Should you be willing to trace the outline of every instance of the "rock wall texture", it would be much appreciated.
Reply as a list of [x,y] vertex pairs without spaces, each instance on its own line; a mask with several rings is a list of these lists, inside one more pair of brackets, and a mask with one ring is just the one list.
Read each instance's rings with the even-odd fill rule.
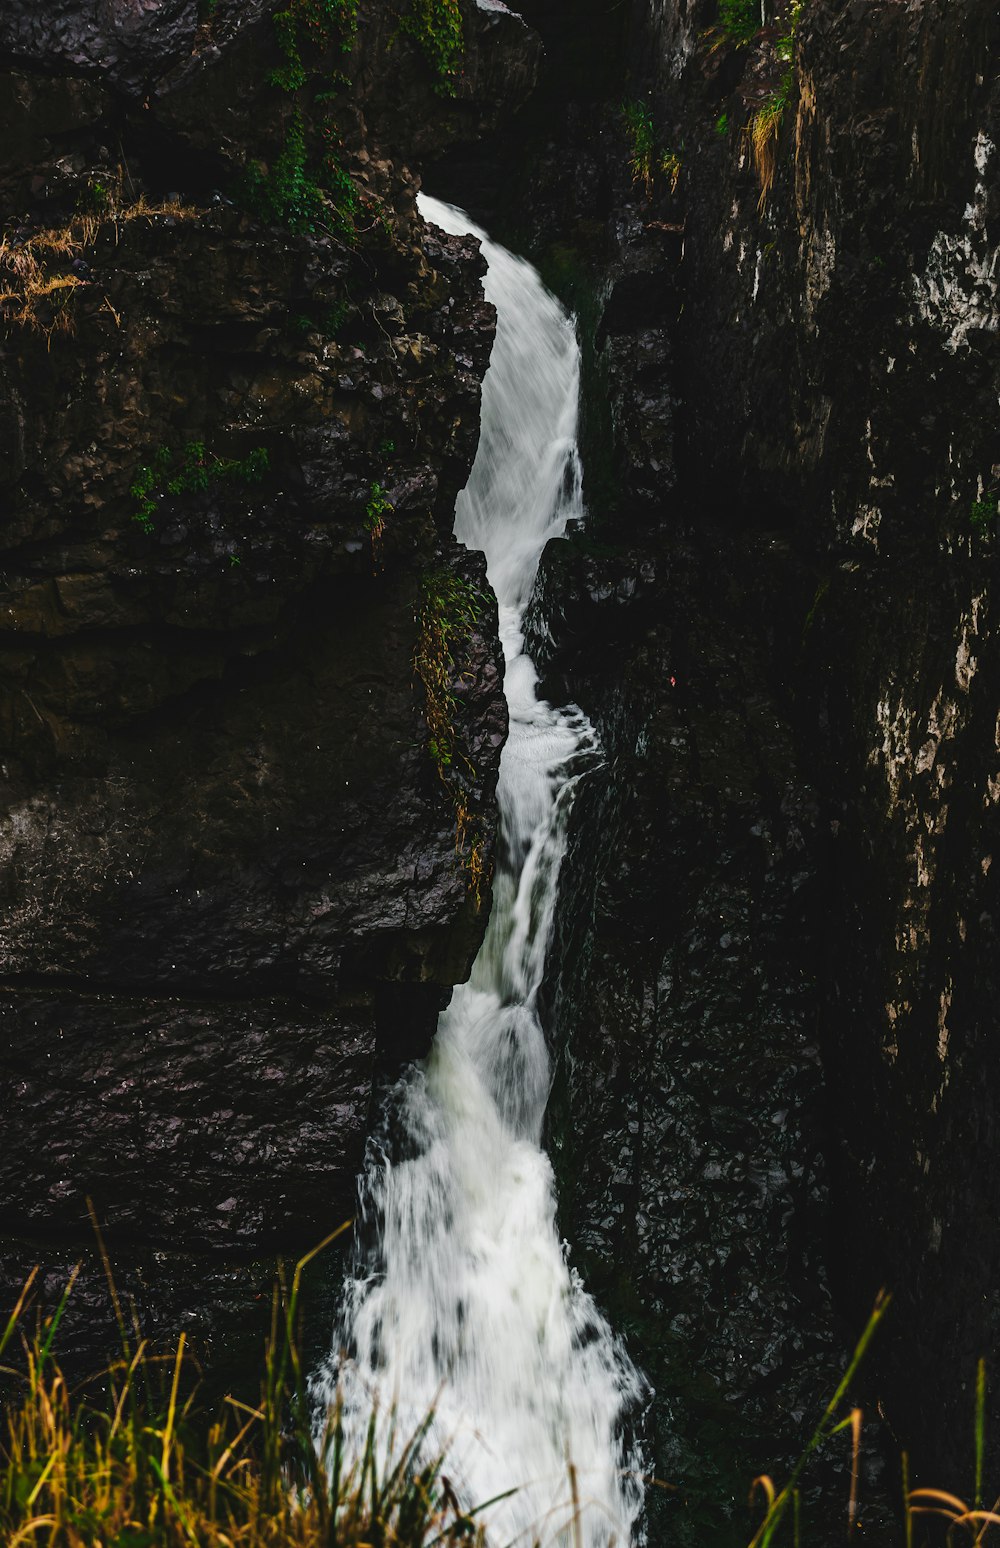
[[[307,1248],[350,1213],[376,1067],[425,1047],[450,986],[466,975],[488,911],[497,770],[506,724],[495,610],[480,557],[460,552],[450,535],[454,500],[471,467],[495,318],[482,296],[478,245],[426,230],[415,209],[416,177],[401,153],[479,133],[531,86],[539,57],[536,37],[511,13],[467,7],[462,72],[435,74],[396,5],[291,6],[292,38],[273,6],[169,0],[138,6],[67,2],[55,8],[8,4],[0,21],[0,190],[2,194],[0,408],[0,724],[2,728],[0,1070],[4,1090],[0,1206],[8,1285],[41,1252],[57,1271],[89,1237],[88,1196],[115,1249],[132,1252],[139,1294],[154,1321],[211,1299],[238,1259]],[[429,754],[423,685],[413,666],[429,616],[457,586],[474,597],[478,623],[454,647],[448,705],[464,786]]]
[[974,1361],[995,1346],[998,1238],[990,1202],[996,1195],[998,1085],[990,1046],[998,989],[996,952],[1000,649],[990,590],[996,565],[998,325],[995,266],[997,14],[988,4],[806,4],[797,26],[789,101],[772,145],[774,185],[765,194],[739,126],[782,67],[773,59],[778,25],[713,70],[696,39],[709,9],[660,8],[662,60],[653,89],[666,115],[676,102],[701,127],[687,191],[685,312],[679,343],[687,383],[686,481],[698,484],[722,527],[779,528],[795,556],[814,567],[815,591],[773,670],[790,683],[799,748],[820,794],[830,849],[824,858],[819,1026],[827,1072],[834,1211],[829,1263],[841,1304],[857,1322],[881,1284],[896,1295],[891,1324],[871,1381],[893,1432],[937,1476],[964,1476]]
[[[996,15],[991,5],[805,0],[787,50],[792,10],[779,4],[742,44],[725,35],[714,0],[648,0],[622,15],[587,6],[600,47],[580,43],[569,6],[538,0],[524,12],[546,37],[548,117],[523,122],[526,195],[489,187],[491,218],[518,234],[578,310],[587,350],[588,529],[547,551],[534,639],[556,695],[578,697],[601,725],[609,765],[589,804],[612,842],[597,866],[584,839],[569,863],[561,974],[549,993],[561,1048],[552,1131],[568,1235],[658,1391],[650,1416],[653,1469],[682,1488],[659,1502],[663,1540],[740,1542],[746,1519],[735,1506],[731,1538],[718,1522],[719,1495],[793,1450],[883,1285],[895,1303],[859,1391],[895,1478],[902,1445],[925,1482],[967,1479],[975,1360],[996,1346],[997,1191],[995,1025],[1000,661],[990,593],[997,553]],[[871,1454],[863,1500],[868,1531],[893,1532],[878,1503],[879,1453]],[[622,103],[646,114],[650,177],[644,182]],[[758,161],[751,136],[760,109],[776,109]],[[475,167],[454,155],[447,170],[464,193]],[[842,1529],[842,1484],[834,1475],[831,1541]]]

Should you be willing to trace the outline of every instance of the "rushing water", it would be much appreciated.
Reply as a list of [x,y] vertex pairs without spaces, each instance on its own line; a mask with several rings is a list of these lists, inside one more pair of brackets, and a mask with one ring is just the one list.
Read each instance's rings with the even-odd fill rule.
[[[537,697],[535,668],[524,650],[522,623],[543,546],[581,510],[581,473],[576,441],[580,356],[572,322],[529,264],[487,239],[463,213],[422,196],[422,214],[448,232],[479,235],[489,266],[484,289],[498,312],[497,337],[483,391],[481,439],[470,481],[457,502],[455,532],[468,546],[484,550],[498,603],[511,725],[498,780],[502,838],[489,928],[468,983],[457,987],[425,1065],[407,1070],[393,1093],[384,1141],[372,1143],[360,1189],[364,1234],[339,1333],[347,1358],[334,1357],[314,1385],[326,1402],[339,1384],[350,1443],[360,1445],[376,1391],[384,1414],[395,1404],[398,1431],[405,1435],[435,1406],[434,1445],[447,1446],[447,1473],[467,1509],[512,1488],[517,1493],[483,1513],[491,1545],[578,1542],[589,1548],[628,1544],[635,1536],[643,1493],[622,1437],[623,1419],[642,1397],[642,1381],[570,1266],[557,1231],[553,1174],[540,1140],[550,1080],[548,1052],[536,1009],[575,787],[597,756],[594,732],[579,709],[554,708]],[[579,1497],[578,1539],[571,1527],[574,1488]]]

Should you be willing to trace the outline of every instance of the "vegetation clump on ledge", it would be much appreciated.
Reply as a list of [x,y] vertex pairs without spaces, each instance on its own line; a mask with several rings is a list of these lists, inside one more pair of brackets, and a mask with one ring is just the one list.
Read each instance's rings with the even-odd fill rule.
[[658,142],[651,112],[646,104],[638,101],[627,101],[622,104],[622,115],[629,147],[629,169],[633,183],[641,183],[647,199],[652,195],[657,173],[661,174],[669,183],[671,192],[675,194],[682,169],[682,162],[677,153],[662,146]]
[[177,496],[186,493],[206,492],[215,487],[228,484],[256,485],[262,482],[270,467],[269,451],[263,447],[254,448],[243,459],[221,458],[208,450],[202,441],[189,441],[179,453],[168,447],[159,448],[148,464],[139,468],[129,490],[136,503],[132,517],[148,535],[152,532],[159,501],[164,495]]
[[485,841],[474,821],[471,810],[471,786],[476,778],[476,771],[459,746],[454,688],[458,657],[482,617],[483,596],[470,582],[444,567],[427,572],[422,579],[417,614],[418,634],[413,667],[425,690],[425,716],[428,728],[428,750],[436,770],[454,806],[456,823],[456,849],[467,873],[469,890],[479,907],[485,871]]
[[[75,299],[81,290],[100,292],[87,260],[101,239],[112,234],[117,245],[122,228],[137,220],[167,218],[173,222],[195,219],[201,212],[194,207],[175,203],[151,203],[144,194],[129,197],[124,192],[125,171],[121,166],[114,177],[89,179],[80,192],[76,210],[63,224],[27,233],[7,230],[0,233],[0,314],[7,325],[43,334],[49,347],[54,336],[76,333]],[[102,305],[120,327],[120,319],[106,296]]]

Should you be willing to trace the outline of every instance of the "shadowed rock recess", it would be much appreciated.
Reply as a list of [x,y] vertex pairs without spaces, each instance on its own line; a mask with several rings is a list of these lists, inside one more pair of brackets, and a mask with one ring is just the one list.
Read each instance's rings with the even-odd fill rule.
[[[0,287],[5,323],[0,368],[0,724],[2,728],[0,1011],[2,1277],[9,1292],[40,1256],[52,1289],[89,1241],[88,1195],[147,1326],[186,1324],[208,1335],[217,1308],[241,1309],[271,1276],[267,1253],[304,1251],[350,1214],[376,1064],[423,1050],[451,984],[465,977],[487,919],[499,754],[507,729],[495,608],[481,561],[450,538],[455,497],[471,467],[495,317],[482,295],[478,244],[424,228],[405,154],[480,132],[532,85],[538,40],[516,16],[468,7],[461,72],[444,74],[405,27],[406,5],[295,6],[275,23],[263,3],[36,4],[5,4],[0,22],[0,191],[5,214]],[[454,636],[450,670],[454,768],[435,768],[414,661],[420,621],[444,571],[457,575],[479,621]],[[81,1290],[75,1336],[100,1345],[88,1290]]]

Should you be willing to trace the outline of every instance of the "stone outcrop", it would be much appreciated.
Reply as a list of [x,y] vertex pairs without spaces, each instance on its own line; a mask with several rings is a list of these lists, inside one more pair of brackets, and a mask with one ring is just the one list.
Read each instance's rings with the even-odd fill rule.
[[[0,1182],[5,1283],[14,1284],[41,1251],[53,1273],[89,1239],[88,1196],[151,1321],[200,1305],[203,1332],[217,1292],[233,1311],[259,1274],[225,1265],[308,1248],[349,1213],[376,1071],[424,1049],[451,985],[466,976],[488,914],[497,768],[507,725],[495,612],[481,557],[460,551],[450,535],[454,502],[476,452],[480,387],[495,330],[476,243],[427,230],[417,214],[404,125],[420,122],[426,145],[480,132],[501,111],[496,81],[510,67],[513,107],[537,69],[537,39],[514,14],[466,8],[466,67],[449,96],[389,3],[364,6],[356,32],[298,36],[304,80],[290,79],[269,6],[168,0],[143,6],[4,7],[0,179],[9,219],[0,251],[5,332],[0,371],[0,722],[3,738],[1,1001],[4,1126]],[[464,769],[463,818],[428,749],[423,687],[414,667],[423,613],[443,574],[475,596],[477,621],[453,648],[449,709]],[[331,71],[354,82],[329,90]]]

